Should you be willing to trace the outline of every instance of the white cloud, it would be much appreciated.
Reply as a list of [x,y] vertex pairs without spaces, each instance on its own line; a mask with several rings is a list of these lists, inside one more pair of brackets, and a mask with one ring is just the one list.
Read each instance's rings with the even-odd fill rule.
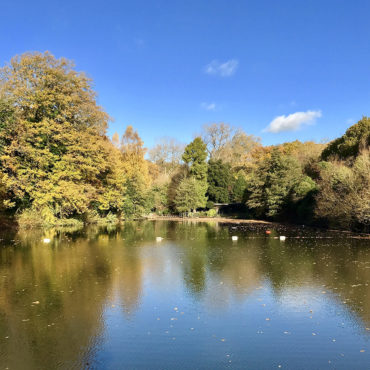
[[203,102],[202,104],[201,102],[201,107],[206,110],[212,111],[216,109],[216,104],[214,103],[209,103]]
[[311,124],[318,118],[322,116],[321,111],[309,111],[305,112],[298,112],[291,114],[287,116],[284,115],[276,117],[269,125],[269,126],[262,131],[266,132],[277,133],[285,131],[294,131],[299,129],[302,125],[307,124]]
[[235,59],[231,59],[223,63],[221,63],[216,60],[214,60],[206,66],[204,70],[206,74],[214,75],[218,75],[222,77],[228,77],[233,75],[236,71],[238,67],[239,62]]

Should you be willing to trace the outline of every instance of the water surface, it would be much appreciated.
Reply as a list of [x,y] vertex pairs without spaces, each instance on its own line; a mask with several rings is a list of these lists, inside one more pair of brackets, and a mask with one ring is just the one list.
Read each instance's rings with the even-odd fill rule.
[[[370,364],[370,243],[369,239],[357,239],[345,234],[258,224],[236,226],[223,224],[160,221],[129,222],[119,228],[106,229],[93,227],[80,231],[37,231],[2,232],[0,244],[0,369],[271,369],[275,368],[298,369],[368,369]],[[276,239],[280,235],[288,236],[285,242]],[[232,234],[240,237],[235,243],[231,239]],[[163,242],[156,242],[156,236],[163,236]],[[45,237],[51,240],[49,244],[41,242]],[[273,231],[266,236],[266,229]]]

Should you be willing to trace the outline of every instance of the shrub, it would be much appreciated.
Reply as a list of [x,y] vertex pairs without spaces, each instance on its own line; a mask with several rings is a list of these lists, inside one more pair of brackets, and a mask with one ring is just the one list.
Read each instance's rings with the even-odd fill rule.
[[217,210],[213,209],[209,209],[206,213],[207,217],[213,218],[217,216],[218,212],[217,214]]

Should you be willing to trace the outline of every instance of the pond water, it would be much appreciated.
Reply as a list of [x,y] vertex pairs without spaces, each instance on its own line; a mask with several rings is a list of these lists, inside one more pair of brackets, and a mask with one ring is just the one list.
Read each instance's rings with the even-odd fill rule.
[[[163,221],[128,222],[122,227],[109,229],[93,227],[78,231],[65,230],[2,232],[0,244],[0,369],[306,369],[368,369],[370,364],[370,240],[354,238],[349,234],[319,231],[275,225],[257,224],[230,225],[213,222],[206,223]],[[279,241],[278,235],[286,235],[286,241]],[[238,241],[232,241],[232,235],[238,236]],[[164,238],[156,243],[157,235]],[[44,238],[50,239],[50,243],[43,243]]]

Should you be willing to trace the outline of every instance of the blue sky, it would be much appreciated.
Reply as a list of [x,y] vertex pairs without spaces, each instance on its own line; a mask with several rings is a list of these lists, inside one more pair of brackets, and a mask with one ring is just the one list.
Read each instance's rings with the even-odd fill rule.
[[226,0],[106,1],[4,1],[1,7],[0,38],[0,62],[3,66],[12,56],[28,51],[49,51],[58,57],[63,56],[74,60],[77,70],[83,70],[93,78],[99,102],[114,119],[109,128],[110,135],[115,131],[122,133],[129,123],[136,128],[148,147],[162,136],[172,136],[184,142],[189,142],[205,123],[224,121],[262,138],[262,142],[267,145],[293,140],[318,140],[338,137],[353,123],[370,112],[370,1],[351,0],[235,1]]

